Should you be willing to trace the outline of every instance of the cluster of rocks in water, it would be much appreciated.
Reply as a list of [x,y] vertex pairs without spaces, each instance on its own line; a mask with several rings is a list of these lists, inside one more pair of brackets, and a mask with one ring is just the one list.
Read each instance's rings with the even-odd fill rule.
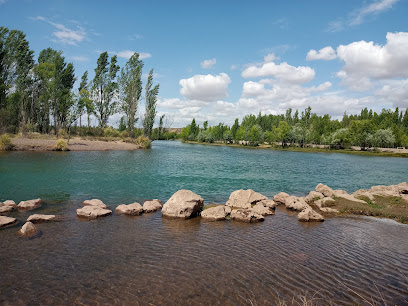
[[[189,190],[178,190],[163,206],[161,201],[157,199],[147,201],[142,205],[136,202],[131,204],[122,204],[116,207],[114,213],[135,216],[162,210],[162,216],[170,218],[187,219],[197,216],[210,221],[217,221],[230,219],[250,223],[264,221],[265,216],[274,215],[277,205],[284,205],[288,210],[298,212],[298,221],[324,221],[323,213],[340,213],[336,208],[328,207],[338,199],[343,199],[349,202],[368,204],[362,197],[374,202],[376,197],[399,197],[408,202],[408,184],[404,182],[397,185],[385,186],[375,186],[368,189],[360,189],[349,195],[345,190],[334,190],[326,185],[318,184],[314,190],[309,192],[305,197],[292,196],[283,192],[277,194],[271,199],[250,189],[246,190],[237,190],[232,192],[225,205],[212,205],[204,210],[204,201],[202,197]],[[112,211],[100,199],[93,199],[82,202],[83,207],[76,210],[78,218],[94,219],[111,215]],[[60,218],[55,215],[33,214],[27,220],[18,233],[27,237],[35,235],[39,232],[34,224],[43,222],[56,221]],[[20,211],[34,210],[42,205],[42,199],[33,199],[35,200],[22,201],[17,205],[14,201],[8,200],[0,203],[0,214],[9,213],[16,209]],[[16,224],[17,218],[0,215],[0,228],[6,227]]]

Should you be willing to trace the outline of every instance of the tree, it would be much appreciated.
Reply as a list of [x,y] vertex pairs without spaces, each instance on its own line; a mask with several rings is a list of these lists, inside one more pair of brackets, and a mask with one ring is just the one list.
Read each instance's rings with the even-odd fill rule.
[[256,146],[261,142],[263,141],[263,137],[264,137],[262,129],[259,125],[253,125],[248,132],[248,140],[251,146]]
[[205,130],[207,130],[208,126],[208,121],[205,121],[203,124],[204,131]]
[[152,131],[156,113],[157,96],[159,91],[159,84],[155,85],[152,89],[153,83],[153,69],[151,69],[148,76],[147,83],[145,87],[145,104],[146,102],[145,117],[143,123],[144,133],[147,137],[151,138]]
[[80,84],[78,90],[78,110],[79,114],[80,128],[82,125],[81,118],[84,113],[87,113],[88,121],[88,128],[90,125],[90,115],[93,113],[94,109],[92,100],[90,98],[88,79],[88,71],[84,71],[86,72],[82,75]]
[[280,121],[275,133],[276,134],[278,139],[282,142],[282,146],[285,147],[287,141],[289,136],[290,128],[290,127],[286,121]]
[[190,125],[190,132],[191,136],[193,139],[197,136],[199,129],[197,125],[196,124],[195,119],[194,117]]
[[236,118],[234,123],[232,127],[231,128],[232,137],[235,141],[236,139],[237,130],[239,129],[239,122],[238,118]]
[[161,139],[161,135],[163,132],[163,127],[165,114],[161,115],[163,116],[160,116],[159,124],[158,133],[158,139]]
[[117,56],[112,56],[111,59],[110,64],[108,64],[108,52],[102,52],[97,61],[97,66],[95,69],[95,76],[92,83],[92,96],[95,107],[94,111],[96,116],[99,121],[99,126],[103,128],[106,127],[109,117],[116,112],[118,88],[118,85],[116,81],[116,75],[119,69],[117,62]]
[[142,79],[141,81],[142,74],[143,62],[139,58],[139,53],[134,53],[130,58],[126,64],[122,69],[119,81],[121,104],[121,110],[126,114],[128,131],[130,136],[132,134],[136,120],[135,119],[138,107],[139,101],[141,97],[142,91]]

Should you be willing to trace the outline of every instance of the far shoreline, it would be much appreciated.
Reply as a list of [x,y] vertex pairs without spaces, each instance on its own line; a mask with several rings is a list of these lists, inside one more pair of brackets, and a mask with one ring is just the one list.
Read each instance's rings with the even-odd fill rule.
[[347,154],[368,156],[381,157],[391,157],[408,158],[408,153],[381,152],[360,151],[350,150],[351,149],[345,150],[335,150],[319,148],[311,148],[291,147],[287,147],[283,148],[274,146],[269,144],[263,144],[256,146],[252,146],[239,144],[233,143],[235,144],[217,143],[209,143],[193,141],[183,141],[184,143],[193,144],[205,145],[212,146],[218,146],[238,148],[253,149],[266,149],[280,151],[294,152],[313,153],[336,153]]

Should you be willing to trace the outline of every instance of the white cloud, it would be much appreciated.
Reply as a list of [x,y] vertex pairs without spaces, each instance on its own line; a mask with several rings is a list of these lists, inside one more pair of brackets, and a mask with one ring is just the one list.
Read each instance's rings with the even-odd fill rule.
[[365,90],[369,89],[373,86],[372,79],[376,80],[383,79],[389,79],[401,77],[408,77],[408,43],[408,32],[401,32],[397,33],[387,33],[386,38],[388,42],[384,45],[380,45],[364,41],[354,42],[348,45],[340,45],[337,49],[337,57],[344,62],[344,65],[336,75],[342,79],[342,84],[348,86],[353,90]]
[[201,67],[205,69],[208,69],[213,67],[216,63],[216,58],[211,59],[205,60],[204,61],[200,63]]
[[264,61],[265,63],[270,62],[272,62],[276,60],[277,60],[281,59],[274,54],[274,53],[270,53],[268,54],[264,57]]
[[139,53],[139,59],[145,59],[150,58],[153,56],[149,53],[140,52],[129,50],[124,50],[117,52],[112,52],[114,53],[119,57],[126,59],[130,59],[130,58],[135,52]]
[[408,108],[408,79],[404,79],[402,80],[392,80],[386,81],[379,89],[375,91],[375,95],[379,98],[383,100],[383,103],[392,102],[392,107]]
[[210,74],[206,75],[196,75],[188,79],[182,79],[178,82],[182,87],[180,93],[186,98],[192,100],[209,101],[207,102],[219,100],[227,97],[228,86],[231,81],[228,75],[224,73],[220,74],[215,76]]
[[306,58],[308,60],[324,60],[328,61],[331,60],[336,59],[337,56],[335,51],[331,46],[327,46],[317,51],[313,49],[308,52]]
[[296,67],[290,65],[285,62],[280,64],[276,64],[273,62],[263,63],[262,66],[252,65],[245,69],[242,73],[242,77],[247,78],[251,78],[272,76],[279,80],[295,84],[299,84],[308,82],[314,79],[315,75],[315,71],[311,68],[302,66]]
[[378,0],[366,5],[357,10],[355,10],[352,12],[345,18],[330,22],[327,29],[328,32],[336,32],[341,31],[350,26],[355,26],[363,23],[367,17],[379,14],[393,8],[391,7],[400,0]]
[[45,22],[53,26],[56,30],[51,34],[55,37],[52,41],[70,45],[76,45],[86,39],[87,35],[84,28],[78,25],[76,30],[71,29],[66,26],[65,25],[53,22],[42,16],[38,16],[30,19],[41,21]]

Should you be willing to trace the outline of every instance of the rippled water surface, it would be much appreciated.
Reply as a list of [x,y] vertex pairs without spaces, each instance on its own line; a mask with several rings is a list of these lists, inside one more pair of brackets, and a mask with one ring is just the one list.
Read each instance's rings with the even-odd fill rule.
[[16,232],[32,212],[12,213],[21,223],[13,227],[0,230],[0,304],[153,304],[258,305],[271,304],[302,295],[313,297],[318,304],[349,304],[366,301],[402,305],[408,303],[408,226],[389,221],[370,218],[334,218],[318,224],[299,223],[295,215],[282,208],[260,224],[243,224],[236,222],[205,222],[199,218],[183,221],[162,219],[160,212],[134,217],[116,215],[93,221],[82,221],[76,218],[75,211],[83,199],[100,198],[112,209],[119,204],[154,198],[166,200],[178,189],[190,189],[204,197],[206,203],[215,202],[223,203],[232,191],[241,188],[251,188],[269,196],[281,191],[302,195],[311,190],[320,182],[349,191],[379,184],[394,184],[407,180],[408,163],[406,159],[357,156],[341,154],[316,154],[243,149],[182,144],[178,142],[154,142],[153,150],[125,152],[78,152],[60,153],[16,152],[0,154],[0,201],[10,199],[17,201],[39,197],[46,203],[34,212],[59,214],[65,216],[62,222],[38,224],[42,234],[32,239],[20,238]]

